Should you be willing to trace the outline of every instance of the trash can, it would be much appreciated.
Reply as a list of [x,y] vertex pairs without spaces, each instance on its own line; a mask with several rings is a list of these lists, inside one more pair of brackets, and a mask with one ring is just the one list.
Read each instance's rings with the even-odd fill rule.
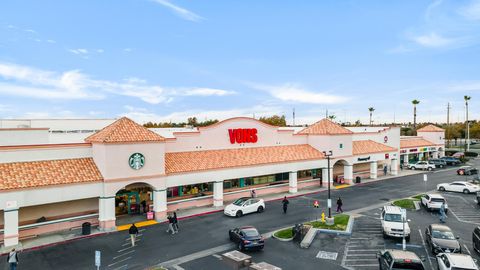
[[87,222],[86,222],[82,224],[82,235],[90,235],[91,233],[91,223]]
[[294,224],[296,225],[292,228],[293,232],[294,241],[301,242],[303,238],[302,234],[302,230],[303,224]]
[[355,182],[355,183],[359,184],[357,183],[361,183],[361,177],[359,176],[357,176]]

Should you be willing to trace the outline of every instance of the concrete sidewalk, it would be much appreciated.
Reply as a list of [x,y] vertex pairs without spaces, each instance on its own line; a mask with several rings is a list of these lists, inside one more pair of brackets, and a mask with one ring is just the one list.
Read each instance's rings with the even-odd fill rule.
[[[74,240],[88,238],[115,232],[120,231],[129,230],[130,224],[118,226],[116,231],[112,232],[105,232],[93,227],[90,235],[82,235],[80,229],[65,231],[42,235],[37,237],[21,241],[17,247],[14,247],[18,250],[31,250],[53,245],[66,243]],[[206,206],[187,209],[182,209],[176,211],[179,220],[205,215],[222,211],[224,207],[219,207]],[[327,187],[323,187],[312,187],[303,189],[294,194],[286,193],[271,194],[258,196],[266,201],[282,200],[285,195],[288,198],[293,198],[326,191]],[[362,179],[361,185],[368,184],[388,179],[424,173],[424,171],[419,171],[403,170],[396,176],[391,175],[381,176],[376,179]],[[142,227],[165,223],[152,220],[143,220],[145,221],[135,222],[137,227]],[[354,184],[350,185],[343,185],[333,186],[331,190],[347,188],[359,184]],[[7,248],[2,245],[0,249],[0,254],[8,253],[12,247]],[[225,201],[225,205],[230,202]]]

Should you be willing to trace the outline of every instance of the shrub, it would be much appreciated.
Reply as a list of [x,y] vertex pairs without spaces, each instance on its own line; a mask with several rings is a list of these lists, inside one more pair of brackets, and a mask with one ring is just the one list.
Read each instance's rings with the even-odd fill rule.
[[469,158],[467,158],[463,156],[458,159],[463,163],[465,163],[469,161]]
[[275,236],[279,238],[286,239],[292,238],[293,236],[293,232],[292,228],[289,228],[285,229],[275,232]]

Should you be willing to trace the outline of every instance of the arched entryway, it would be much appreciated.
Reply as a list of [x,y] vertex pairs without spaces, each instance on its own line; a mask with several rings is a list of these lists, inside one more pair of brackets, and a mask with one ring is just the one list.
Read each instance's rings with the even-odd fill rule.
[[130,184],[117,191],[115,198],[115,206],[116,226],[134,222],[143,221],[149,219],[153,219],[153,187],[146,183],[139,182]]
[[332,167],[333,169],[333,183],[334,185],[343,184],[348,184],[352,183],[353,177],[353,166],[348,161],[341,159],[343,160],[338,160],[334,163]]

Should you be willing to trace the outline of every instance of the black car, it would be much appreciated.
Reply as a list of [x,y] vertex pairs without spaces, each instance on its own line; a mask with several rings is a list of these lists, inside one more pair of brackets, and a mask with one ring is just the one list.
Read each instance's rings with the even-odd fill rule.
[[385,250],[378,253],[377,256],[379,263],[379,269],[382,270],[399,269],[403,269],[424,270],[425,269],[421,259],[414,253],[410,251],[396,250]]
[[460,165],[461,163],[462,162],[458,159],[453,157],[447,157],[447,156],[439,158],[445,161],[447,165]]
[[470,166],[463,166],[458,169],[457,170],[457,174],[460,175],[477,175],[478,173],[478,169],[474,167]]
[[461,253],[461,247],[457,239],[449,227],[445,225],[437,224],[431,224],[425,229],[426,241],[427,245],[429,245],[431,250],[433,254],[444,253]]
[[476,195],[476,200],[478,205],[480,205],[480,192],[477,192]]
[[441,159],[429,159],[428,161],[429,163],[433,163],[437,168],[443,168],[447,166],[447,164],[445,160]]
[[472,234],[473,249],[479,253],[480,253],[480,226],[477,226],[474,230]]
[[259,233],[255,227],[249,226],[243,226],[245,227],[237,228],[229,230],[229,236],[230,240],[234,242],[238,245],[238,249],[242,251],[249,249],[264,249],[264,238]]

